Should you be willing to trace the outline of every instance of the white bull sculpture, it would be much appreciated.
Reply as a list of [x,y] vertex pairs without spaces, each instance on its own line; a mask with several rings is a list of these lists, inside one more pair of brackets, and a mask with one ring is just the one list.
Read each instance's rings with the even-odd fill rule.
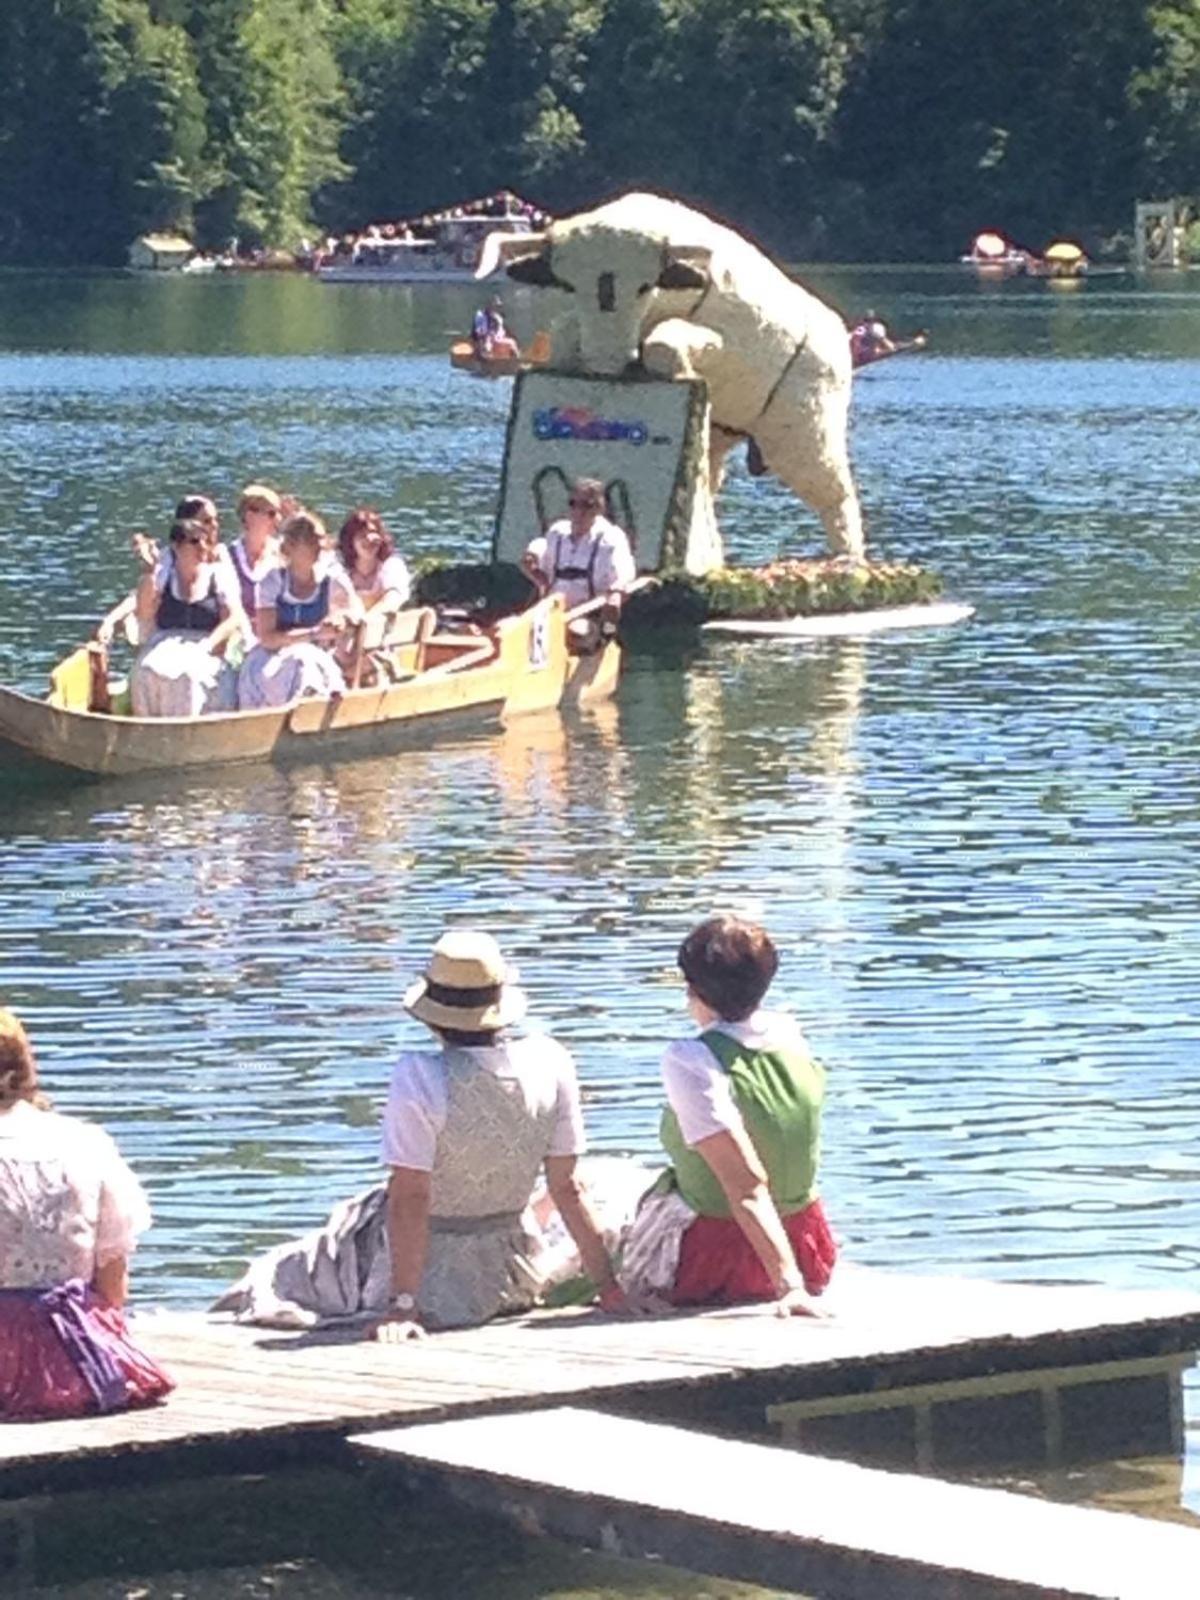
[[864,556],[861,516],[847,453],[847,423],[852,363],[845,324],[837,313],[791,279],[743,235],[678,202],[653,194],[632,192],[594,210],[555,221],[543,235],[492,235],[486,242],[477,275],[486,277],[503,261],[511,278],[521,283],[564,290],[573,297],[568,310],[551,324],[549,368],[576,375],[618,376],[637,365],[659,379],[701,376],[708,386],[712,417],[712,483],[719,483],[725,454],[739,439],[751,438],[768,467],[820,516],[832,551],[859,561]]

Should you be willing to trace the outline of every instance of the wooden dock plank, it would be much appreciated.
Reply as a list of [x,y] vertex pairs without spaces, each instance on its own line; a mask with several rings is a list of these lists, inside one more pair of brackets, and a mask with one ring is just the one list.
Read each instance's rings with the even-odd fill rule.
[[402,1463],[421,1481],[432,1479],[469,1503],[505,1511],[521,1524],[637,1557],[654,1555],[702,1570],[846,1600],[1035,1600],[1177,1600],[1195,1596],[1200,1580],[1200,1531],[1092,1509],[1062,1506],[1006,1492],[915,1478],[570,1407],[540,1412],[448,1422],[362,1436],[351,1442],[366,1458]]
[[400,1346],[375,1345],[353,1331],[295,1333],[241,1326],[195,1313],[154,1313],[137,1318],[136,1335],[178,1377],[178,1390],[155,1411],[60,1423],[9,1424],[0,1429],[0,1497],[7,1493],[6,1476],[31,1463],[65,1463],[151,1449],[181,1452],[198,1442],[257,1433],[266,1441],[344,1423],[353,1431],[426,1418],[565,1401],[721,1384],[733,1378],[769,1383],[788,1399],[805,1392],[842,1393],[918,1380],[952,1361],[951,1376],[1186,1351],[1200,1345],[1200,1297],[1162,1292],[1129,1294],[1085,1287],[1055,1288],[887,1273],[843,1265],[827,1298],[829,1321],[780,1320],[768,1306],[620,1321],[579,1310],[531,1315]]

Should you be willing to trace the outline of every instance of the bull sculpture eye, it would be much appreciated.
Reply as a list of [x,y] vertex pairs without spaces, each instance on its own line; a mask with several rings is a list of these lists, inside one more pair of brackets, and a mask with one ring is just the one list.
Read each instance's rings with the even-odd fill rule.
[[649,283],[644,283],[638,286],[636,293],[637,297],[643,297],[652,291],[653,285]]
[[598,307],[601,312],[611,312],[615,310],[615,281],[614,274],[610,272],[605,272],[598,275],[597,284]]

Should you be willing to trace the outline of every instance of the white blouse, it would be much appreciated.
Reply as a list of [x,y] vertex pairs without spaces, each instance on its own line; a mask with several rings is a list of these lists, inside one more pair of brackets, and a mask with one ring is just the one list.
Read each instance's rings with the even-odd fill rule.
[[0,1288],[49,1287],[77,1277],[91,1282],[97,1267],[133,1251],[138,1236],[151,1225],[149,1205],[141,1185],[103,1128],[21,1101],[0,1113]]
[[[662,1059],[661,1070],[669,1104],[675,1112],[684,1140],[689,1147],[718,1133],[744,1131],[744,1123],[733,1094],[731,1079],[699,1037],[670,1043]],[[789,1014],[759,1010],[741,1022],[717,1021],[712,1027],[754,1050],[788,1049],[808,1054],[808,1048],[797,1021]]]

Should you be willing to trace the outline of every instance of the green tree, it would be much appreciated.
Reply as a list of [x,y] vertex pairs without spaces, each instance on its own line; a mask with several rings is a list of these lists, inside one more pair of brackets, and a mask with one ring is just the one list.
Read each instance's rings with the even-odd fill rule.
[[322,185],[340,177],[344,170],[337,152],[343,116],[343,88],[331,41],[334,14],[328,0],[193,0],[186,24],[195,49],[206,110],[205,156],[210,172],[211,192],[197,215],[205,239],[215,244],[236,234],[244,243],[291,246],[311,227],[313,195]]
[[187,224],[199,182],[198,95],[186,36],[170,21],[156,22],[145,0],[8,0],[0,13],[0,56],[5,72],[5,94],[0,102],[0,250],[18,259],[118,261],[133,236],[144,228]]

